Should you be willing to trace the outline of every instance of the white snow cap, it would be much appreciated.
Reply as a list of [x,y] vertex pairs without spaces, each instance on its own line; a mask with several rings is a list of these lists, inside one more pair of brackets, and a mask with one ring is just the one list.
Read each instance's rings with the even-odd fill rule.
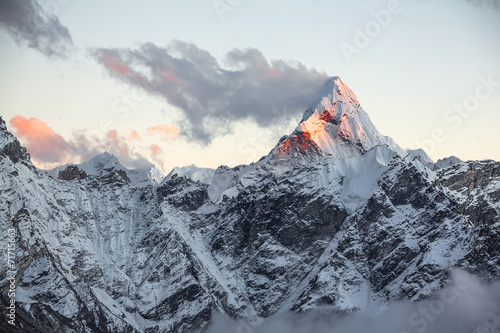
[[122,164],[116,156],[107,152],[98,155],[89,160],[79,164],[66,164],[45,172],[54,178],[58,177],[59,172],[63,170],[70,165],[74,165],[76,166],[90,176],[95,176],[102,177],[114,171],[122,170],[125,171],[130,180],[137,185],[146,185],[150,183],[157,184],[161,183],[165,175],[154,165],[147,169],[128,169]]
[[90,160],[82,163],[77,166],[84,171],[89,175],[102,176],[109,173],[111,171],[116,169],[119,170],[124,169],[124,167],[121,163],[117,157],[112,154],[105,152],[96,156]]
[[434,162],[423,149],[419,148],[419,149],[412,150],[408,149],[407,151],[408,155],[406,156],[407,160],[411,161],[415,159],[419,160],[422,164],[426,165],[430,165],[434,164]]
[[175,174],[179,177],[186,177],[194,181],[198,181],[202,183],[209,184],[211,183],[215,173],[215,169],[209,168],[200,168],[193,164],[182,167],[174,167],[167,176],[166,175],[163,181],[167,181],[171,179]]
[[456,156],[451,156],[439,160],[434,164],[434,170],[447,168],[449,167],[463,162]]
[[345,158],[362,155],[375,146],[386,145],[403,157],[407,153],[391,139],[382,135],[372,123],[368,115],[361,107],[354,93],[339,77],[332,77],[325,84],[318,97],[309,109],[304,113],[302,121],[291,135],[282,139],[272,153],[274,158],[283,159],[308,155],[318,155]]

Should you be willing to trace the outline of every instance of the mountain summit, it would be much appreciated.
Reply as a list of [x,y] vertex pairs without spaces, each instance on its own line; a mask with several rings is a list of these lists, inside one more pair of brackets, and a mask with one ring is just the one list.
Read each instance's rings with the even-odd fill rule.
[[344,158],[362,155],[375,146],[387,145],[402,156],[406,155],[403,149],[396,144],[391,138],[382,135],[372,123],[368,115],[361,107],[354,93],[339,77],[332,77],[325,84],[318,97],[312,105],[305,112],[302,120],[291,135],[283,137],[271,153],[274,159],[286,159],[290,157],[321,156],[329,156],[339,158]]
[[128,169],[121,163],[117,157],[110,153],[106,152],[98,155],[89,160],[79,164],[68,164],[54,168],[54,169],[45,171],[45,173],[54,178],[60,178],[60,174],[69,168],[73,171],[76,166],[83,174],[92,176],[101,177],[108,175],[113,172],[123,171],[131,181],[137,184],[147,185],[152,184],[160,184],[164,177],[162,172],[157,167],[153,165],[146,169]]
[[[354,93],[340,78],[335,76],[327,80],[317,96],[304,113],[302,119],[296,128],[290,135],[282,137],[269,154],[254,164],[234,168],[218,167],[208,191],[212,201],[219,202],[225,197],[231,198],[239,194],[238,184],[248,184],[253,182],[256,175],[261,175],[269,172],[277,174],[286,172],[295,167],[314,164],[319,165],[320,160],[328,164],[328,159],[336,159],[335,166],[329,167],[328,175],[344,179],[341,194],[343,204],[349,213],[353,213],[365,203],[378,188],[371,182],[377,179],[376,174],[380,174],[394,156],[406,157],[408,152],[395,143],[393,139],[382,135],[372,123],[367,113],[363,110]],[[372,153],[366,154],[373,149]]]

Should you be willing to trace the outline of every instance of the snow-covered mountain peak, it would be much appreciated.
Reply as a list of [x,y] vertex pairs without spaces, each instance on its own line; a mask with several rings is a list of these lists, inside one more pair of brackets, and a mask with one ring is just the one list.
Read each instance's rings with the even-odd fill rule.
[[434,164],[433,169],[433,170],[437,171],[435,170],[445,169],[449,167],[463,162],[456,156],[451,156],[439,160]]
[[318,93],[318,95],[311,105],[309,109],[313,110],[321,104],[325,108],[338,102],[349,103],[354,103],[359,104],[356,96],[352,90],[344,83],[340,77],[334,76],[327,80],[324,85],[322,89]]
[[155,165],[153,165],[147,172],[148,175],[150,180],[154,183],[161,183],[164,177],[165,177],[162,171]]
[[415,160],[419,162],[423,165],[432,170],[433,170],[434,166],[434,162],[423,149],[419,148],[420,149],[410,150],[408,148],[406,159],[411,162]]
[[105,153],[100,154],[89,160],[80,164],[79,163],[79,167],[89,175],[102,176],[116,169],[119,170],[125,168],[118,158],[112,154],[107,152],[103,152]]
[[164,179],[164,181],[168,181],[175,175],[179,177],[186,177],[194,181],[198,181],[202,183],[209,184],[212,182],[215,173],[215,169],[207,168],[202,168],[198,167],[194,164],[190,164],[192,165],[181,167],[174,167]]
[[103,177],[115,171],[124,171],[132,182],[138,185],[158,184],[162,182],[164,175],[157,167],[153,165],[148,169],[129,169],[124,166],[116,156],[107,152],[98,155],[87,161],[77,164],[68,164],[57,167],[51,170],[46,171],[46,173],[54,178],[58,178],[60,172],[65,170],[68,166],[76,166],[88,176],[92,176]]
[[402,156],[406,156],[406,152],[391,139],[382,135],[372,123],[368,115],[361,107],[354,93],[339,77],[332,77],[326,82],[314,104],[304,114],[302,120],[292,134],[282,139],[271,153],[273,159],[282,160],[287,160],[291,157],[300,158],[308,157],[327,156],[339,158],[345,158],[362,155],[370,149],[376,146],[385,144]]
[[236,169],[220,168],[216,171],[208,192],[210,199],[214,202],[220,202],[224,196],[233,197],[237,194],[235,187],[240,182],[247,183],[251,179],[270,172],[276,175],[280,175],[295,167],[315,164],[325,159],[346,159],[358,157],[379,146],[396,153],[401,157],[405,157],[408,153],[394,142],[392,138],[382,135],[372,123],[368,115],[361,107],[356,97],[350,88],[338,77],[333,77],[326,81],[313,107],[305,111],[302,120],[290,135],[282,137],[271,152],[256,163]]

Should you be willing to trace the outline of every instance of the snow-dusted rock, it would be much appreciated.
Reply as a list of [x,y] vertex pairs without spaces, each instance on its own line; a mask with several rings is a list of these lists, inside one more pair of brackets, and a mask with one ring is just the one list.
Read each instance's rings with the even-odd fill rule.
[[164,179],[166,181],[170,180],[175,174],[178,177],[186,177],[194,181],[198,181],[202,183],[209,184],[211,183],[215,173],[215,170],[210,168],[200,168],[193,164],[183,167],[174,167]]
[[[69,177],[77,177],[90,176],[101,177],[106,176],[114,172],[122,171],[134,184],[143,186],[151,184],[160,184],[165,176],[157,167],[153,165],[148,169],[128,169],[120,162],[116,156],[107,152],[105,152],[85,162],[78,164],[68,164],[61,166],[59,166],[51,170],[41,170],[42,172],[54,178],[61,178],[61,171],[66,179],[69,173]],[[75,176],[77,172],[79,175]]]

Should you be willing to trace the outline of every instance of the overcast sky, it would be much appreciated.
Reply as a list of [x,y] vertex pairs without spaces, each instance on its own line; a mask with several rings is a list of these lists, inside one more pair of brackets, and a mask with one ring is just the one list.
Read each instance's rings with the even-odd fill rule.
[[319,86],[330,76],[340,76],[355,93],[362,106],[382,133],[392,137],[404,148],[424,148],[434,160],[452,155],[465,159],[500,159],[500,6],[497,0],[472,1],[462,0],[383,1],[373,0],[336,1],[318,0],[265,1],[255,0],[144,1],[92,0],[0,0],[0,114],[31,154],[36,165],[45,169],[68,162],[80,162],[106,150],[117,155],[128,167],[146,167],[150,161],[167,173],[172,167],[194,164],[205,168],[254,162],[270,151],[281,137],[294,129]]

